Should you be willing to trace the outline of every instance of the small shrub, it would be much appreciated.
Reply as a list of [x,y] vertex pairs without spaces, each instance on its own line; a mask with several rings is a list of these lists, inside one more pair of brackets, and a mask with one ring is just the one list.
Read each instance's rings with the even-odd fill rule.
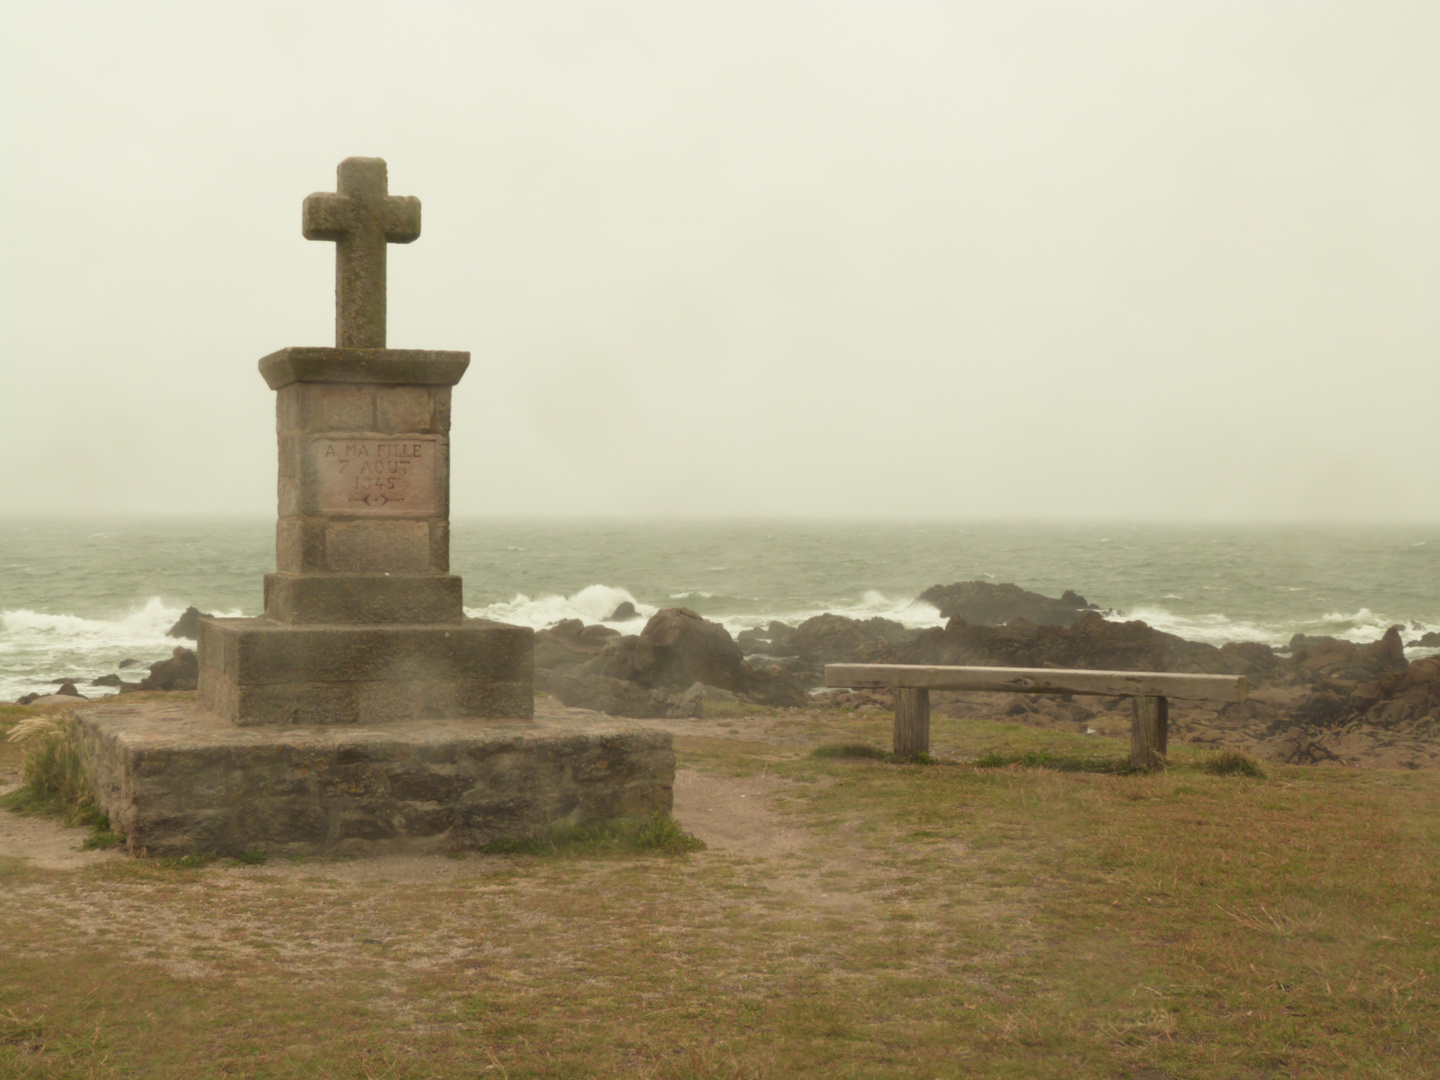
[[123,834],[116,833],[109,830],[107,818],[106,827],[96,827],[92,834],[83,841],[82,848],[86,850],[102,850],[118,846],[124,843],[126,838]]
[[[25,718],[9,733],[9,741],[24,744],[24,756],[21,769],[23,785],[0,800],[11,809],[23,813],[46,813],[58,815],[68,825],[85,824],[100,825],[104,816],[95,809],[88,775],[84,770],[73,728],[64,714],[49,713]],[[102,823],[108,830],[108,819]]]
[[1213,757],[1203,762],[1199,767],[1205,772],[1222,776],[1246,776],[1262,779],[1267,775],[1259,763],[1249,756],[1239,750],[1223,750]]
[[488,854],[523,855],[547,855],[593,853],[645,853],[676,854],[703,849],[703,842],[687,833],[668,815],[656,814],[644,819],[618,819],[587,825],[561,825],[544,832],[525,837],[497,839],[482,846],[480,850]]

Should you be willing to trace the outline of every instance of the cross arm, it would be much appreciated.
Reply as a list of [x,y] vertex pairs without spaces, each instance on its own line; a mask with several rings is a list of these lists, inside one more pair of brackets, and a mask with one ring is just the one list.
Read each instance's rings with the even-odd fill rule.
[[306,197],[303,203],[302,222],[302,234],[306,239],[338,241],[354,228],[354,200],[348,196],[325,192],[317,192]]
[[408,243],[417,239],[421,231],[421,202],[416,196],[387,196],[383,205],[382,227],[387,241],[393,243]]

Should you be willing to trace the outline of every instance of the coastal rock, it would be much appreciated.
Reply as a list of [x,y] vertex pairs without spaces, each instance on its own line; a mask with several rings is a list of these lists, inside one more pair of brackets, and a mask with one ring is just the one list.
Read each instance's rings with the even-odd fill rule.
[[1419,638],[1406,643],[1406,647],[1419,648],[1440,648],[1440,631],[1430,631],[1425,633]]
[[606,678],[629,682],[646,689],[684,691],[696,683],[716,687],[758,702],[780,705],[803,705],[807,699],[804,691],[788,674],[773,666],[758,670],[745,663],[738,646],[723,626],[682,607],[660,610],[647,623],[639,636],[625,636],[609,641],[603,650],[571,673],[578,678]]
[[645,719],[669,717],[677,697],[662,690],[648,689],[626,680],[597,675],[572,675],[561,673],[537,673],[537,683],[568,706],[588,709],[614,716]]
[[827,613],[807,619],[794,633],[792,640],[797,653],[807,663],[822,667],[825,663],[850,662],[862,645],[872,641],[901,642],[914,639],[918,634],[897,621],[878,617],[862,620]]
[[618,636],[618,632],[597,625],[587,627],[580,619],[569,619],[537,632],[534,636],[534,665],[537,670],[568,671],[580,666],[600,653],[611,638]]
[[194,640],[198,638],[198,619],[214,617],[209,613],[203,613],[193,606],[189,606],[173,626],[167,631],[166,636]]
[[772,620],[765,629],[753,629],[742,631],[737,638],[737,645],[745,655],[760,655],[776,658],[792,657],[798,655],[798,648],[794,642],[796,628],[780,621]]
[[639,618],[639,613],[632,602],[627,600],[620,603],[617,607],[605,621],[612,622],[630,621]]
[[62,695],[74,697],[81,697],[73,681],[65,680],[54,693],[56,695]]
[[671,715],[677,718],[702,718],[708,714],[708,707],[739,702],[739,697],[730,691],[696,682],[674,702]]
[[800,706],[808,703],[807,693],[785,672],[773,664],[759,671],[746,664],[738,646],[722,625],[703,618],[688,608],[668,608],[657,612],[647,623],[639,638],[654,649],[654,678],[671,686],[687,688],[696,681],[727,690],[753,701],[774,705]]
[[94,686],[117,687],[121,685],[122,681],[119,675],[113,673],[109,673],[98,677],[92,680],[90,685]]
[[1296,634],[1288,645],[1292,654],[1287,665],[1290,673],[1299,681],[1314,684],[1327,679],[1344,679],[1359,683],[1372,680],[1385,671],[1403,670],[1407,665],[1399,626],[1394,626],[1378,641],[1364,645],[1330,637],[1310,637]]
[[1060,600],[1025,590],[1012,583],[995,584],[979,581],[971,581],[933,586],[920,594],[916,601],[934,605],[947,620],[959,618],[970,624],[995,626],[1004,625],[1017,618],[1039,625],[1071,626],[1096,608],[1072,590],[1067,590]]
[[199,671],[198,658],[193,650],[178,645],[174,650],[171,658],[151,665],[148,676],[141,681],[138,688],[144,690],[193,690],[197,687]]
[[127,658],[121,660],[117,666],[121,670],[140,665],[141,661],[131,658]]
[[1430,717],[1440,718],[1440,656],[1416,660],[1404,669],[1385,672],[1369,682],[1356,686],[1348,701],[1348,711],[1362,718],[1368,723],[1388,727]]

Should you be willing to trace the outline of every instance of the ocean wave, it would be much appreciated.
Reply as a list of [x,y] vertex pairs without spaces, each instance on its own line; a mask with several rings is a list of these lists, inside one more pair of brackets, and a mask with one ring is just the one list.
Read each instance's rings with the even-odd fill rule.
[[795,627],[810,618],[827,613],[863,620],[878,616],[900,622],[908,628],[924,628],[942,625],[945,621],[938,609],[928,603],[907,599],[896,599],[876,590],[867,590],[857,598],[842,598],[830,603],[801,609],[760,614],[740,614],[715,617],[734,635],[744,630],[763,628],[775,620]]
[[[551,594],[535,597],[522,593],[509,600],[465,610],[468,615],[543,629],[565,619],[578,618],[588,624],[602,624],[627,633],[638,633],[644,622],[661,607],[641,601],[625,588],[595,583],[571,595]],[[941,625],[945,621],[931,604],[889,597],[877,590],[863,592],[859,597],[841,598],[831,603],[796,609],[734,613],[700,612],[735,635],[744,630],[767,626],[773,619],[794,626],[814,616],[829,613],[860,619],[879,616],[896,620],[908,627],[918,628]],[[684,606],[697,606],[700,600],[726,601],[731,599],[694,591],[667,595],[671,607],[682,601],[692,602]],[[625,600],[633,604],[642,618],[620,622],[608,621],[608,616]]]
[[[1430,631],[1440,628],[1436,623],[1414,619],[1400,619],[1362,607],[1354,612],[1328,612],[1314,618],[1289,621],[1277,624],[1264,624],[1214,613],[1191,615],[1178,614],[1160,606],[1141,606],[1116,614],[1116,618],[1142,620],[1155,629],[1174,634],[1187,640],[1220,646],[1233,642],[1254,641],[1284,649],[1295,634],[1332,637],[1358,644],[1368,644],[1380,640],[1391,626],[1400,625],[1405,640],[1413,640]],[[1413,658],[1431,653],[1433,649],[1410,649],[1406,653]]]
[[566,619],[580,619],[587,624],[602,624],[633,633],[644,624],[639,618],[615,623],[606,620],[624,601],[632,603],[642,618],[647,618],[660,609],[638,601],[627,589],[601,584],[592,584],[568,596],[553,594],[534,597],[519,592],[511,601],[501,601],[477,608],[466,608],[467,615],[541,629]]
[[[0,612],[0,700],[12,700],[22,694],[43,689],[50,679],[65,678],[73,679],[88,697],[114,692],[111,688],[85,686],[95,677],[115,670],[122,659],[138,659],[144,665],[166,657],[178,644],[191,644],[165,635],[185,609],[153,596],[143,606],[116,619],[99,619],[18,609]],[[241,612],[223,613],[225,617],[239,617]]]

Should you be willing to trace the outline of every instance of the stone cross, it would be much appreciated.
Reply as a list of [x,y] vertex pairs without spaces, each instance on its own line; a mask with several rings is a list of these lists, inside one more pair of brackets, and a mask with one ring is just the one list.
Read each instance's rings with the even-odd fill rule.
[[417,197],[388,196],[387,167],[383,159],[350,157],[338,165],[337,193],[317,192],[304,199],[302,230],[305,239],[336,241],[336,347],[385,349],[386,345],[386,244],[413,242],[421,233],[421,204]]

